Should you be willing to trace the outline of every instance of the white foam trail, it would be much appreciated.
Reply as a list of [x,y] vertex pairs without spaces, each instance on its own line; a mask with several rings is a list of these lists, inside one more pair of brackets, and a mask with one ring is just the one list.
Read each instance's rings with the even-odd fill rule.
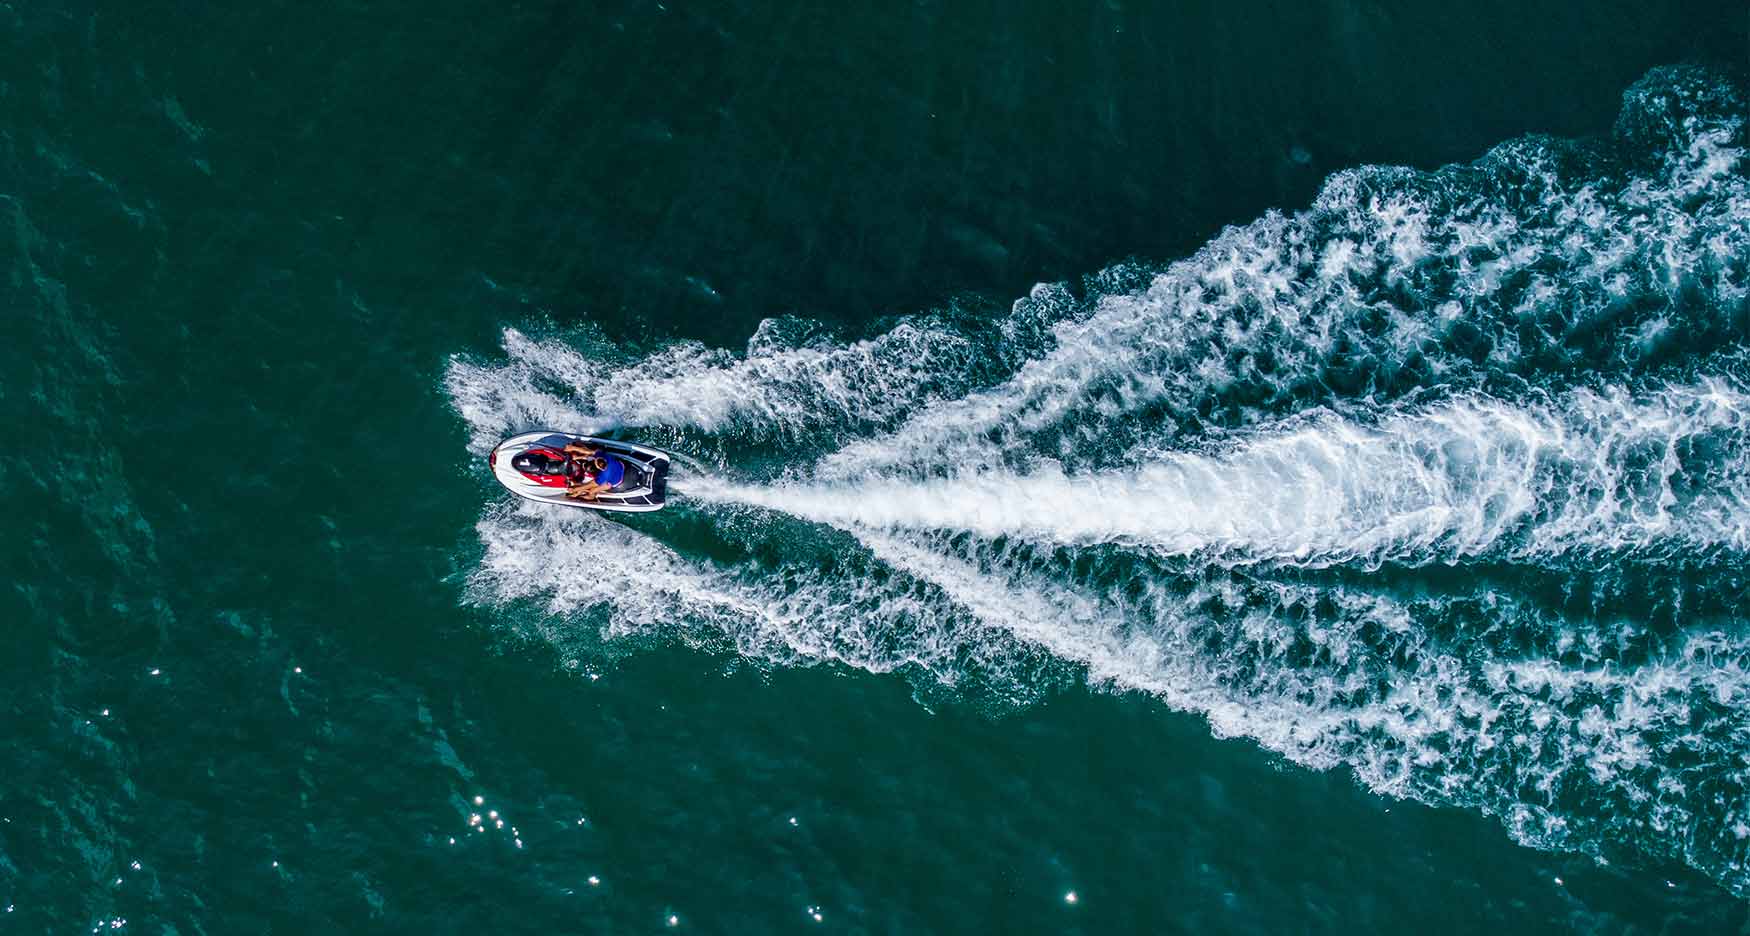
[[[535,616],[527,622],[553,643],[587,656],[592,640],[619,641],[644,637],[677,638],[704,649],[785,664],[835,662],[871,672],[920,671],[941,686],[954,686],[972,668],[1009,674],[998,682],[1012,699],[1030,694],[1027,653],[989,633],[960,609],[917,593],[916,583],[880,575],[836,576],[809,569],[766,570],[755,567],[728,568],[689,559],[632,528],[568,508],[526,504],[490,512],[476,527],[487,551],[470,579],[470,594],[475,602],[497,605],[540,600],[549,616]],[[578,615],[602,614],[599,628],[578,630]]]
[[[616,349],[505,335],[506,363],[452,362],[445,384],[480,448],[529,425],[595,428],[634,423],[781,441],[792,465],[841,444],[797,482],[758,489],[692,478],[688,494],[794,512],[818,524],[717,502],[681,516],[725,539],[717,562],[689,556],[623,525],[559,508],[494,509],[479,525],[487,553],[471,580],[474,599],[547,612],[510,618],[581,654],[602,642],[665,638],[781,664],[829,661],[874,672],[908,672],[974,697],[987,686],[1035,697],[1072,664],[1095,684],[1149,694],[1309,767],[1349,769],[1374,791],[1498,814],[1520,842],[1593,851],[1620,846],[1694,865],[1740,895],[1750,893],[1750,632],[1735,609],[1737,579],[1693,583],[1673,565],[1750,550],[1743,314],[1750,304],[1750,217],[1741,104],[1728,86],[1694,70],[1673,70],[1630,90],[1617,133],[1657,166],[1592,172],[1594,154],[1548,140],[1513,141],[1473,165],[1428,173],[1372,167],[1334,175],[1311,209],[1230,229],[1138,291],[1094,288],[1090,306],[1047,290],[1036,311],[1023,300],[995,337],[923,317],[861,344],[795,340],[774,322],[740,356],[680,343],[637,361]],[[1373,563],[1531,562],[1590,553],[1676,561],[1537,569],[1552,594],[1441,570],[1356,571]],[[1081,483],[1123,509],[1045,510],[1038,505]],[[1681,365],[1741,376],[1659,385]],[[1459,394],[1437,404],[1401,403],[1432,387]],[[1648,603],[1620,595],[1645,583],[1670,592]],[[1582,594],[1607,578],[1618,591],[1601,603]],[[639,527],[665,536],[663,514]]]
[[[546,600],[555,642],[575,646],[580,636],[556,623],[601,611],[600,640],[660,636],[785,664],[832,661],[874,672],[916,671],[949,686],[975,675],[1036,684],[1024,648],[1081,665],[1092,683],[1149,693],[1170,706],[1206,717],[1216,735],[1248,738],[1309,768],[1347,768],[1379,794],[1474,807],[1500,816],[1517,839],[1535,846],[1591,850],[1603,842],[1633,842],[1658,854],[1677,853],[1739,891],[1746,888],[1749,768],[1738,754],[1750,723],[1750,636],[1726,622],[1700,621],[1632,656],[1610,637],[1614,622],[1551,627],[1546,610],[1490,593],[1404,600],[1349,589],[1220,577],[1198,580],[1071,571],[1050,554],[937,536],[859,530],[857,538],[890,573],[808,566],[734,567],[687,559],[617,524],[530,506],[481,521],[489,556],[474,579],[479,596],[489,601]],[[1454,644],[1435,634],[1464,635]]]
[[1148,546],[1164,552],[1318,564],[1358,561],[1461,559],[1501,550],[1518,557],[1658,547],[1750,550],[1750,399],[1734,382],[1716,378],[1636,396],[1623,388],[1571,392],[1546,402],[1517,406],[1479,397],[1400,413],[1366,424],[1334,416],[1291,421],[1292,428],[1260,431],[1221,454],[1167,452],[1139,469],[1069,476],[1049,465],[1027,475],[998,471],[904,483],[882,474],[861,482],[747,486],[700,480],[688,487],[690,496],[752,504],[850,528],[966,531],[985,537],[1013,536],[1066,545],[1109,543]]
[[1074,302],[1058,287],[1039,286],[998,322],[982,324],[980,336],[970,337],[946,318],[931,315],[908,319],[873,339],[836,344],[820,340],[796,345],[784,332],[801,330],[801,324],[776,318],[763,323],[741,356],[693,342],[677,342],[640,359],[629,359],[598,346],[590,356],[563,340],[534,340],[513,328],[503,331],[506,362],[494,365],[458,358],[451,361],[444,382],[454,405],[473,430],[473,448],[483,451],[508,433],[535,426],[574,427],[581,432],[623,426],[674,426],[716,433],[736,430],[769,435],[790,435],[848,426],[880,426],[932,399],[963,392],[982,369],[1039,348],[1046,324],[1074,311]]
[[[1173,707],[1203,715],[1220,736],[1246,737],[1311,768],[1347,767],[1379,793],[1470,806],[1501,816],[1518,841],[1542,847],[1586,849],[1627,840],[1661,855],[1679,841],[1682,856],[1736,890],[1750,887],[1745,868],[1747,767],[1738,754],[1750,724],[1750,636],[1728,622],[1693,620],[1685,632],[1650,640],[1629,622],[1550,619],[1548,610],[1491,592],[1402,600],[1345,587],[1217,577],[1185,579],[1155,565],[1082,568],[1071,552],[953,535],[852,528],[876,565],[834,546],[830,563],[798,556],[794,530],[781,531],[791,562],[722,564],[686,558],[629,527],[570,510],[529,506],[492,513],[479,526],[488,552],[473,580],[477,597],[494,603],[538,600],[554,615],[535,618],[555,643],[576,647],[578,615],[602,614],[596,639],[665,638],[785,664],[831,661],[873,672],[914,671],[948,687],[974,678],[1012,687],[1022,699],[1043,683],[1027,648],[1083,666],[1090,682],[1151,694]],[[1653,396],[1705,411],[1703,384]],[[1600,394],[1589,403],[1605,422],[1625,401]]]
[[822,459],[816,474],[825,479],[932,470],[935,452],[958,451],[965,462],[996,469],[1041,453],[1070,462],[1185,430],[1209,419],[1226,426],[1273,418],[1308,404],[1395,397],[1417,386],[1478,386],[1487,375],[1529,373],[1550,366],[1630,370],[1698,336],[1743,332],[1736,313],[1750,297],[1750,188],[1743,173],[1742,118],[1692,121],[1656,171],[1573,179],[1556,167],[1575,161],[1563,144],[1529,139],[1506,144],[1475,164],[1431,173],[1370,166],[1333,175],[1311,208],[1227,229],[1193,256],[1170,265],[1141,290],[1107,292],[1082,303],[1058,287],[1040,286],[1002,319],[969,327],[950,316],[920,316],[866,341],[836,342],[812,336],[795,320],[769,320],[741,355],[680,341],[639,359],[596,341],[537,340],[507,328],[502,364],[457,358],[446,374],[446,387],[481,451],[506,434],[540,425],[591,431],[620,426],[673,427],[745,437],[793,439],[810,435],[843,447]]
[[1483,641],[1447,648],[1431,637],[1427,624],[1462,616],[1484,634],[1547,625],[1542,612],[1501,596],[1400,602],[1380,596],[1261,582],[1211,582],[1185,590],[1067,585],[1060,569],[1042,569],[998,550],[956,554],[936,543],[863,533],[861,539],[882,559],[938,587],[989,625],[1086,665],[1090,680],[1149,693],[1173,707],[1202,714],[1219,736],[1247,737],[1310,768],[1348,767],[1375,792],[1441,804],[1464,804],[1501,816],[1519,842],[1543,847],[1591,850],[1606,840],[1643,842],[1657,852],[1678,841],[1687,858],[1741,891],[1749,887],[1750,809],[1741,795],[1750,784],[1750,769],[1737,753],[1750,725],[1750,637],[1700,625],[1650,661],[1631,663],[1589,651],[1573,662],[1507,657]]
[[[1171,265],[1143,292],[1102,297],[1092,316],[1057,326],[1054,347],[997,386],[923,408],[892,436],[854,441],[819,464],[822,478],[859,478],[879,469],[906,475],[931,470],[934,454],[949,450],[988,468],[1037,453],[1068,459],[1100,446],[1115,430],[1164,408],[1175,420],[1212,410],[1245,420],[1302,397],[1309,386],[1337,399],[1393,393],[1402,379],[1420,386],[1464,386],[1487,373],[1518,372],[1541,359],[1570,359],[1596,345],[1601,356],[1591,366],[1632,366],[1686,335],[1730,327],[1750,284],[1750,189],[1742,173],[1741,120],[1695,126],[1685,150],[1670,155],[1659,173],[1610,183],[1565,181],[1549,166],[1562,161],[1530,140],[1504,146],[1476,165],[1431,173],[1366,167],[1331,177],[1312,209],[1292,215],[1270,213],[1250,224],[1228,229],[1194,255]],[[1477,176],[1502,170],[1525,175],[1507,195],[1476,196]],[[1712,298],[1703,313],[1673,314],[1686,289],[1702,289]]]

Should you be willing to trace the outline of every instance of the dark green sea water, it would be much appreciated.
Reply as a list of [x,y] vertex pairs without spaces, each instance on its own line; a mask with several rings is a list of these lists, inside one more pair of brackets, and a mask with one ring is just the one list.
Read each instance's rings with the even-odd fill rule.
[[[0,933],[771,933],[1750,932],[1750,168],[1743,3],[1095,3],[815,5],[745,3],[0,3],[0,530]],[[505,434],[545,426],[638,438],[685,455],[669,510],[632,519],[517,504],[486,475],[483,454]]]

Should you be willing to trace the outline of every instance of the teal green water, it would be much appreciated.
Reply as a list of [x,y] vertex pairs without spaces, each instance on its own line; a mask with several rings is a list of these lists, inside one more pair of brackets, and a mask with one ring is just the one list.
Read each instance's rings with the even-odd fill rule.
[[[0,654],[0,931],[291,932],[1744,932],[1750,919],[1750,181],[1741,4],[960,4],[861,9],[633,3],[0,6],[0,405],[7,651]],[[631,519],[516,504],[483,470],[496,439],[541,425],[641,439],[685,455],[669,510]]]

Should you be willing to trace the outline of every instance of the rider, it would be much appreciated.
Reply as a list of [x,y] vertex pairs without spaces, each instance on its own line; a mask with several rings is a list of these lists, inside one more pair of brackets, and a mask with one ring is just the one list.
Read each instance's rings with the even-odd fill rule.
[[624,464],[617,458],[581,442],[571,442],[564,447],[563,452],[567,456],[566,473],[569,482],[567,496],[593,501],[601,492],[609,491],[623,480],[625,473]]

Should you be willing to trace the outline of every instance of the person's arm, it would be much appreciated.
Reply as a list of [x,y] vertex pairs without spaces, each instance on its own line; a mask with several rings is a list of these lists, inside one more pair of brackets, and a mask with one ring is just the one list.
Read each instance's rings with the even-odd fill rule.
[[595,448],[586,444],[578,442],[569,442],[564,446],[563,451],[568,454],[578,454],[588,456],[593,456],[599,451]]

